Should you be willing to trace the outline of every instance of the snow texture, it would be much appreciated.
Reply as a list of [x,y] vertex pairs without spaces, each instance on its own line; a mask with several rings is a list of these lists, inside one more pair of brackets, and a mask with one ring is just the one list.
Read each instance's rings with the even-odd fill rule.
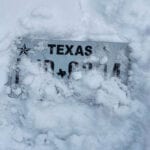
[[[107,0],[103,1],[95,0],[78,0],[74,1],[66,0],[44,0],[34,0],[30,1],[20,0],[0,0],[0,20],[1,24],[0,33],[0,93],[0,150],[94,150],[150,150],[150,133],[149,129],[150,121],[149,115],[150,105],[149,95],[150,87],[150,51],[149,47],[150,35],[150,2],[147,0],[136,0],[132,1],[126,0]],[[79,71],[74,72],[69,82],[55,78],[46,73],[35,64],[30,62],[28,58],[24,56],[21,66],[23,73],[24,80],[20,87],[13,88],[16,98],[10,98],[8,95],[12,92],[9,86],[6,85],[8,73],[14,67],[12,61],[15,56],[16,52],[15,42],[17,38],[26,34],[49,35],[52,39],[79,40],[113,41],[118,42],[129,42],[132,48],[131,59],[132,63],[128,87],[117,78],[105,79],[101,76],[98,70],[93,70],[86,73]],[[108,62],[106,57],[101,63]]]

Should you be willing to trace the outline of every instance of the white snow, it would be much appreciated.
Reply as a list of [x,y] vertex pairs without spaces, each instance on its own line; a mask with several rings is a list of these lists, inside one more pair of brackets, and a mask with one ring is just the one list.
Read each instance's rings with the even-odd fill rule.
[[[59,0],[35,0],[29,1],[21,0],[0,0],[0,20],[1,24],[0,33],[0,98],[0,150],[94,150],[150,150],[149,140],[150,136],[149,127],[150,121],[149,114],[150,102],[149,98],[150,84],[150,51],[149,47],[150,35],[150,22],[149,18],[150,12],[150,2],[147,0],[107,0],[103,1],[95,0],[79,0],[75,1],[65,0],[57,1]],[[25,34],[31,34],[48,35],[55,39],[93,40],[114,41],[118,42],[122,41],[129,42],[132,49],[132,70],[130,73],[130,82],[128,87],[115,78],[107,79],[103,79],[98,70],[93,70],[89,72],[75,72],[69,82],[52,77],[51,75],[38,68],[38,65],[30,62],[28,58],[24,57],[21,66],[23,72],[22,76],[24,77],[23,83],[20,88],[17,88],[13,91],[17,96],[21,94],[20,98],[9,98],[8,95],[11,91],[6,85],[8,72],[11,67],[13,58],[16,52],[14,42],[18,36],[22,36]],[[106,55],[102,60],[102,65],[108,61]],[[89,58],[94,61],[100,61],[93,58]]]

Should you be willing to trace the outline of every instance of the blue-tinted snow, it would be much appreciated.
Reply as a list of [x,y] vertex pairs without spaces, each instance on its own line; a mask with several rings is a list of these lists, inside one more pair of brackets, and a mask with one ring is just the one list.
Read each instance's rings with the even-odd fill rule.
[[[149,116],[149,110],[150,104],[149,100],[150,80],[150,51],[149,47],[150,35],[150,23],[149,19],[150,11],[150,2],[147,0],[108,0],[102,1],[96,0],[92,1],[88,0],[80,0],[76,1],[64,0],[60,1],[44,0],[35,0],[29,1],[21,0],[15,0],[11,1],[5,0],[0,0],[0,20],[1,24],[0,33],[0,67],[0,93],[1,97],[0,102],[0,150],[84,150],[98,150],[102,149],[107,150],[150,150],[149,139],[150,135],[149,128],[150,121]],[[24,59],[24,63],[23,67],[26,75],[23,82],[23,88],[15,91],[17,93],[24,89],[22,99],[12,99],[7,96],[10,89],[4,85],[6,81],[7,72],[11,63],[11,59],[14,55],[13,41],[19,36],[30,33],[41,33],[48,34],[54,39],[67,39],[82,40],[89,39],[94,40],[117,41],[129,41],[133,50],[132,55],[133,62],[129,89],[119,81],[113,78],[107,81],[100,77],[98,71],[95,70],[85,75],[80,72],[76,73],[70,83],[66,85],[65,83],[49,76],[42,71],[37,69],[36,64],[32,64],[28,59]]]

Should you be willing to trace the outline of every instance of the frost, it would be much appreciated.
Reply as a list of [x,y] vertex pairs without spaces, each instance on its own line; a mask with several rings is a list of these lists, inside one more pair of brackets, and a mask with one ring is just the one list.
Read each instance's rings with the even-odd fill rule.
[[96,88],[100,87],[101,83],[102,83],[103,79],[100,74],[100,72],[99,74],[96,70],[92,70],[94,71],[91,71],[87,73],[88,75],[83,78],[83,85],[84,83],[86,87],[87,86],[92,89],[98,89]]
[[78,80],[82,78],[82,73],[78,71],[79,72],[73,72],[72,77],[74,78],[72,79]]
[[107,56],[105,56],[100,59],[100,64],[105,64],[109,61],[108,60]]

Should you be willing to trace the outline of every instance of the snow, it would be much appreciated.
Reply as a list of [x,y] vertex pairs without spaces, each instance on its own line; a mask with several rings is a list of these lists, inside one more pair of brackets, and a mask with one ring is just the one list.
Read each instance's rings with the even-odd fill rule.
[[[63,0],[60,1],[56,0],[35,0],[29,1],[21,0],[0,0],[0,20],[1,24],[0,33],[0,53],[1,57],[0,62],[0,97],[0,150],[52,150],[97,150],[101,149],[108,150],[150,150],[149,140],[150,136],[149,127],[150,122],[149,113],[150,102],[149,98],[150,82],[150,52],[149,45],[150,37],[149,26],[150,2],[147,0],[136,0],[132,1],[126,0],[111,0],[99,1],[79,0],[75,1]],[[93,70],[89,72],[78,71],[74,72],[69,82],[54,77],[40,69],[37,64],[33,63],[26,57],[23,57],[21,67],[23,71],[23,79],[21,87],[14,88],[15,98],[7,97],[13,91],[6,85],[8,72],[13,66],[13,59],[16,53],[14,42],[18,36],[22,36],[26,34],[50,35],[53,39],[86,40],[104,41],[129,42],[132,49],[132,70],[130,73],[130,82],[128,87],[122,83],[117,78],[105,79],[101,76],[99,70]],[[104,64],[108,61],[105,55],[100,63]],[[95,58],[89,58],[94,61],[100,61]]]

